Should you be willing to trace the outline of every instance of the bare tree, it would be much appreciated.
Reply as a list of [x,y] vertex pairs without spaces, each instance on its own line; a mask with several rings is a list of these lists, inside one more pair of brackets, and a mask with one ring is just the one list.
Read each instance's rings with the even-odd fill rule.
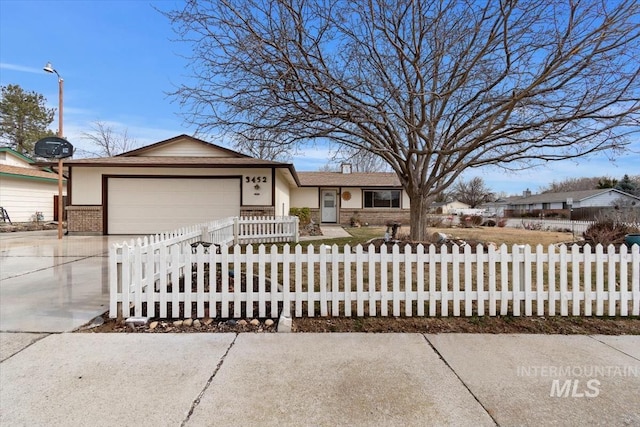
[[136,141],[128,135],[128,130],[119,131],[115,131],[112,126],[102,121],[95,121],[90,127],[91,131],[82,133],[83,139],[90,141],[96,147],[96,151],[88,150],[85,151],[94,155],[111,157],[124,152],[129,151],[135,147]]
[[241,133],[234,136],[235,143],[234,147],[239,151],[252,157],[266,160],[286,162],[290,161],[297,152],[296,146],[279,141],[277,132],[270,132],[266,130],[258,129],[258,130]]
[[541,193],[552,193],[576,191],[599,189],[599,183],[607,177],[581,177],[579,178],[569,178],[559,181],[553,181],[552,183],[541,189]]
[[180,39],[192,45],[191,69],[194,79],[178,88],[174,94],[183,106],[186,120],[204,131],[215,129],[246,136],[257,130],[277,131],[282,144],[295,144],[323,137],[356,149],[369,151],[384,159],[398,176],[410,199],[412,240],[425,240],[428,206],[467,169],[494,164],[511,170],[551,161],[574,158],[605,150],[625,149],[628,134],[639,131],[640,93],[640,3],[635,0],[550,0],[546,1],[484,0],[475,1],[437,0],[225,0],[209,1],[187,0],[184,8],[167,13]]
[[320,172],[339,172],[340,170],[340,166],[335,163],[326,163],[318,168],[319,173]]
[[332,162],[339,164],[347,163],[351,165],[353,172],[365,172],[369,173],[374,172],[380,172],[385,171],[388,167],[387,162],[381,157],[370,151],[362,149],[357,149],[350,146],[343,145],[336,150],[332,157]]
[[461,180],[457,182],[453,188],[453,196],[459,201],[467,204],[471,207],[474,208],[483,203],[494,200],[495,196],[485,184],[482,178],[478,177],[474,177],[468,181]]

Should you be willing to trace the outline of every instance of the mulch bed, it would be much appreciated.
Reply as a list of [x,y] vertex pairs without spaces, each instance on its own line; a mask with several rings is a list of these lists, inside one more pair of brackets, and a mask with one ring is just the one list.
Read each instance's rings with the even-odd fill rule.
[[[502,334],[563,334],[640,335],[640,318],[636,317],[625,318],[565,317],[517,317],[509,316],[481,317],[468,317],[425,318],[419,317],[366,317],[354,318],[332,317],[298,318],[293,319],[292,331],[300,333],[355,332],[382,333],[479,333]],[[173,320],[156,319],[157,325],[152,329],[148,325],[131,327],[122,320],[110,319],[106,312],[102,317],[104,321],[102,325],[92,328],[83,327],[76,331],[80,333],[261,333],[272,333],[277,331],[277,319],[210,319],[200,319],[200,326],[174,326]]]
[[413,333],[480,333],[503,334],[577,334],[628,335],[640,335],[640,318],[595,318],[573,317],[516,317],[510,316],[488,317],[479,317],[418,318],[386,318],[374,317],[352,318],[309,318],[293,319],[296,332],[353,332],[390,333],[394,332]]
[[42,223],[30,222],[28,223],[15,223],[11,224],[7,223],[0,223],[0,233],[5,232],[15,232],[30,231],[53,230],[57,230],[57,224],[53,223]]

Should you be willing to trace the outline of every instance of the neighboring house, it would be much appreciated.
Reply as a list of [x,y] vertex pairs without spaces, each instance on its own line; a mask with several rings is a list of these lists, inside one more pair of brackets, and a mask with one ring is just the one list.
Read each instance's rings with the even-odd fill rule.
[[619,204],[626,206],[632,207],[632,209],[640,209],[640,198],[610,187],[609,189],[604,189],[577,191],[556,193],[545,193],[525,196],[510,201],[506,211],[507,216],[520,216],[524,214],[528,214],[536,216],[541,215],[549,216],[550,215],[569,217],[571,213],[572,208],[574,212],[578,210],[598,212],[603,209],[613,209]]
[[521,198],[521,196],[513,196],[502,199],[499,199],[495,201],[491,202],[487,202],[480,205],[480,208],[483,208],[488,216],[504,217],[509,208],[509,206],[512,202]]
[[456,200],[457,201],[443,202],[437,202],[432,204],[430,210],[432,213],[439,214],[445,214],[443,215],[453,214],[459,209],[466,209],[470,208],[470,205]]
[[185,135],[180,136],[112,157],[88,159],[66,160],[64,165],[68,168],[69,184],[68,229],[70,233],[123,234],[150,234],[168,231],[191,224],[232,216],[288,215],[291,207],[309,207],[319,222],[348,224],[352,216],[357,214],[363,223],[382,224],[388,220],[409,222],[409,201],[396,176],[389,173],[350,173],[344,168],[343,173],[297,172],[292,164],[256,159],[222,147]]
[[[27,222],[37,219],[45,221],[57,220],[58,186],[58,175],[35,166],[35,161],[24,155],[8,147],[0,147],[0,207],[5,209],[12,222]],[[63,183],[63,196],[66,192],[66,179]]]

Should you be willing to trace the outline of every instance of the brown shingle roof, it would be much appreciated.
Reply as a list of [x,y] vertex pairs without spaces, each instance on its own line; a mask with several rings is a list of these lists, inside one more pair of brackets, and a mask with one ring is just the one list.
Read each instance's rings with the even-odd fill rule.
[[0,165],[0,173],[25,177],[40,178],[44,178],[48,179],[57,180],[58,176],[57,174],[36,169],[7,165]]
[[346,174],[339,172],[298,172],[301,186],[314,186],[312,187],[325,186],[358,187],[401,187],[400,182],[396,174],[387,172],[369,173],[354,173]]
[[172,157],[150,156],[133,156],[129,157],[111,157],[65,160],[65,166],[85,166],[140,167],[163,167],[172,166],[177,167],[181,166],[188,167],[289,167],[289,164],[245,157]]

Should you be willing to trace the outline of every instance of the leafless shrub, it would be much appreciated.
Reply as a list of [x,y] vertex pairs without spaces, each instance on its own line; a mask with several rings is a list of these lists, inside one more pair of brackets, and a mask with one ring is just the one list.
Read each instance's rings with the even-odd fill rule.
[[594,245],[600,244],[604,246],[607,246],[611,244],[618,245],[623,244],[625,236],[626,235],[640,232],[639,228],[611,220],[601,220],[589,226],[583,235],[587,243]]

